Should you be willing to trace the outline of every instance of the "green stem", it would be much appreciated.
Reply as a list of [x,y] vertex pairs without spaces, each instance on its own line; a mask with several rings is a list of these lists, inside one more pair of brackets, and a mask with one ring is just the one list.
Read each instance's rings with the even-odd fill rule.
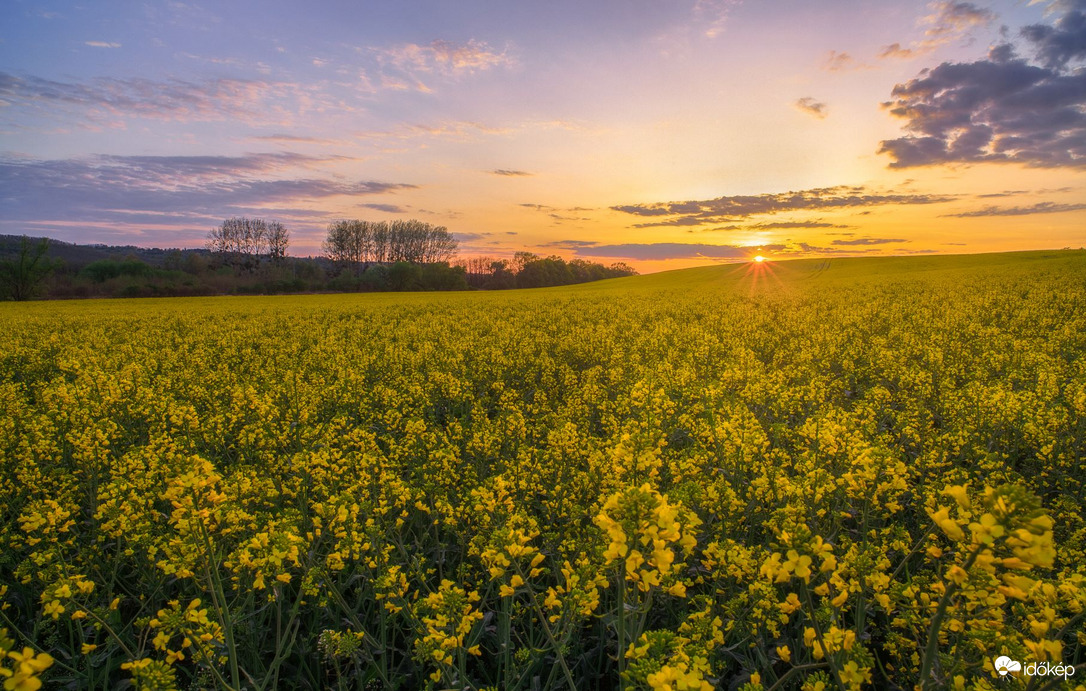
[[837,684],[840,689],[845,690],[846,688],[841,679],[834,658],[834,654],[829,651],[824,641],[820,626],[815,615],[815,609],[813,605],[813,601],[805,582],[801,586],[809,612],[809,616],[816,634],[817,641],[825,657]]
[[[557,642],[551,630],[546,616],[539,604],[534,591],[529,587],[529,593],[532,604],[542,626],[545,634],[554,652],[557,660],[571,689],[576,691],[577,686],[574,680],[562,653],[561,647]],[[521,571],[520,566],[516,565],[517,572],[526,583],[528,582]]]
[[[935,680],[929,677],[933,669],[938,670],[938,636],[942,621],[951,598],[958,589],[958,584],[950,583],[945,588],[944,593],[939,602],[929,628],[926,649],[920,673],[920,681],[924,690],[931,688]],[[961,568],[967,572],[981,552],[983,545],[979,543],[970,554]]]
[[781,688],[786,683],[788,679],[802,671],[821,668],[827,666],[827,663],[812,663],[808,664],[795,666],[790,669],[782,676],[781,676],[773,686],[769,687],[768,691],[776,691]]
[[625,560],[619,570],[618,589],[618,609],[616,621],[616,630],[618,641],[618,655],[619,685],[620,691],[626,691],[625,668],[625,635],[626,597],[626,577]]

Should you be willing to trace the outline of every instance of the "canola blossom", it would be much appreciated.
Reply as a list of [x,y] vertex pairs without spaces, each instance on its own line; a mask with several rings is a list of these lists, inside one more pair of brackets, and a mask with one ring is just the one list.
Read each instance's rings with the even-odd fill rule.
[[1027,688],[1031,679],[994,668],[995,658],[1086,667],[1086,254],[1070,251],[979,257],[777,262],[714,267],[553,289],[482,294],[358,295],[0,304],[0,682],[4,689],[135,688],[728,689]]

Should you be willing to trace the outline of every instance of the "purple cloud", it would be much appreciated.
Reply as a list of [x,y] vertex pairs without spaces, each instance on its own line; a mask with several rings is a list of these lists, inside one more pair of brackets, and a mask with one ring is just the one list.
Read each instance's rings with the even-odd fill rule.
[[966,218],[996,216],[1017,216],[1050,213],[1059,213],[1086,210],[1086,203],[1062,204],[1051,202],[1040,202],[1030,206],[1008,207],[1001,207],[989,206],[978,210],[944,215],[948,217]]
[[330,159],[287,153],[227,157],[205,156],[101,156],[75,159],[45,160],[8,157],[0,158],[0,220],[0,227],[17,232],[28,223],[63,228],[116,228],[131,233],[136,226],[205,232],[208,222],[235,215],[264,215],[273,209],[281,220],[292,220],[314,226],[327,214],[306,208],[311,202],[337,196],[352,197],[379,195],[414,188],[413,184],[319,178],[308,175],[308,169]]
[[878,152],[892,157],[891,168],[903,168],[951,163],[1014,162],[1037,167],[1086,167],[1086,69],[1072,68],[1069,62],[1086,56],[1086,0],[1072,0],[1057,4],[1065,13],[1052,25],[1030,25],[1020,32],[1033,47],[1042,65],[1032,64],[1016,55],[1015,47],[1005,43],[994,47],[985,60],[968,63],[943,63],[892,89],[892,100],[884,104],[890,113],[904,120],[905,137],[882,141]]
[[790,211],[892,205],[912,205],[950,202],[954,197],[926,194],[885,194],[872,191],[862,186],[837,186],[781,193],[726,196],[714,199],[612,206],[613,210],[641,217],[675,217],[670,219],[637,224],[633,227],[668,226],[691,226],[715,223],[724,223],[752,216]]

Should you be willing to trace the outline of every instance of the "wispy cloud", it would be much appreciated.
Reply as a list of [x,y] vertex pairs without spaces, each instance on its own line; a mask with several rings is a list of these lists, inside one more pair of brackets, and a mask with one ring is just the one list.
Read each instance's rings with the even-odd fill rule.
[[910,242],[906,239],[896,238],[873,238],[867,237],[865,238],[858,238],[846,240],[837,239],[833,240],[831,244],[841,246],[864,246],[888,244]]
[[441,139],[468,140],[476,138],[482,135],[504,135],[514,132],[512,128],[495,126],[475,121],[443,121],[438,123],[426,124],[422,123],[402,124],[392,129],[354,132],[353,136],[360,140],[407,140],[422,137]]
[[833,72],[841,72],[868,69],[871,67],[859,61],[847,52],[841,52],[834,50],[830,50],[826,56],[822,66],[825,70]]
[[312,144],[324,146],[339,145],[346,143],[342,140],[331,139],[315,137],[283,134],[273,134],[249,137],[255,141],[264,141],[283,144]]
[[907,48],[898,42],[886,46],[878,53],[881,59],[912,59],[932,52],[941,46],[966,37],[975,29],[990,25],[998,19],[998,15],[986,8],[981,7],[969,2],[956,2],[949,0],[929,3],[930,13],[921,18],[920,25],[925,28],[924,39],[912,42]]
[[529,177],[534,175],[534,173],[524,171],[507,169],[496,169],[487,172],[494,175],[508,177]]
[[856,249],[854,248],[817,246],[805,242],[801,242],[797,244],[798,249],[790,247],[790,251],[809,254],[846,254],[869,253],[876,253],[881,251],[877,248]]
[[254,154],[237,157],[195,156],[101,156],[74,159],[44,160],[8,157],[0,159],[0,186],[5,192],[0,198],[0,227],[14,228],[22,224],[50,224],[67,228],[92,227],[96,224],[115,224],[120,233],[148,225],[158,229],[173,228],[191,233],[195,229],[206,229],[208,220],[240,214],[263,214],[276,209],[281,219],[313,224],[324,218],[326,212],[314,212],[308,205],[335,197],[365,197],[414,188],[411,184],[379,181],[353,181],[312,176],[309,171],[337,158],[283,154]]
[[[701,232],[734,231],[740,230],[751,231],[785,229],[837,228],[838,229],[853,228],[854,226],[818,221],[783,221],[779,222],[765,222],[750,224],[737,224],[713,228],[690,230],[686,232]],[[844,235],[850,235],[853,233],[837,233]]]
[[862,207],[888,205],[916,205],[941,203],[953,200],[950,196],[926,194],[889,194],[876,192],[861,186],[838,186],[770,194],[723,196],[715,199],[611,206],[612,210],[643,217],[671,217],[666,219],[636,224],[635,227],[667,226],[692,226],[733,221],[740,218],[788,211]]
[[916,49],[902,47],[898,41],[882,48],[877,57],[883,59],[910,59],[916,55]]
[[734,6],[738,4],[738,0],[696,0],[693,12],[695,22],[700,28],[702,35],[711,39],[720,36],[724,31],[729,16]]
[[802,228],[806,229],[815,228],[849,228],[853,226],[815,221],[789,221],[785,222],[768,222],[755,224],[751,227],[757,229],[797,229]]
[[[682,243],[627,243],[622,244],[579,246],[573,248],[578,256],[584,256],[629,259],[646,261],[655,260],[684,259],[703,259],[722,260],[745,258],[751,256],[755,248],[735,245],[726,245]],[[759,245],[758,250],[766,253],[786,249],[785,244]]]
[[929,4],[934,11],[923,20],[928,26],[925,34],[929,37],[934,39],[949,38],[955,38],[977,27],[983,27],[997,20],[998,15],[986,8],[980,7],[970,2],[957,2],[949,0]]
[[[13,106],[50,118],[60,115],[76,118],[89,124],[131,117],[183,122],[241,120],[251,124],[279,124],[290,121],[307,109],[331,105],[315,86],[304,86],[292,83],[223,78],[191,81],[177,79],[157,80],[142,78],[99,78],[81,82],[66,82],[0,72],[0,99]],[[347,111],[349,106],[339,103]]]
[[803,97],[794,102],[794,106],[800,111],[813,116],[819,119],[824,119],[827,115],[827,104],[817,100],[812,97]]
[[563,249],[570,250],[597,246],[601,243],[594,241],[589,241],[568,239],[566,240],[553,241],[539,246],[542,247]]
[[441,76],[447,78],[457,78],[499,68],[507,68],[517,64],[507,48],[500,51],[481,41],[472,39],[464,43],[458,43],[442,40],[435,40],[427,44],[406,43],[385,47],[368,49],[376,57],[381,73],[380,83],[385,88],[395,90],[412,89],[429,93],[432,89],[426,82],[431,76]]
[[87,41],[83,44],[90,47],[103,48],[121,48],[123,44],[115,42],[95,41]]
[[1017,216],[1052,213],[1060,213],[1086,210],[1086,203],[1072,203],[1074,204],[1047,202],[1041,202],[1028,206],[1002,207],[988,206],[978,210],[943,215],[947,217],[965,218],[997,216]]
[[392,214],[402,214],[407,213],[407,210],[400,206],[392,204],[376,203],[367,203],[359,205],[359,207],[366,208]]

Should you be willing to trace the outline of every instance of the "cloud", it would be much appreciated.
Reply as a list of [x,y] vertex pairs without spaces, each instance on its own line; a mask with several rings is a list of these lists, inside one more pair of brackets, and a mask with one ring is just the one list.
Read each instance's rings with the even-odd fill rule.
[[946,217],[969,218],[976,217],[1001,216],[1016,216],[1051,213],[1059,213],[1086,210],[1086,203],[1062,204],[1051,202],[1040,202],[1030,206],[1006,207],[989,206],[978,210],[943,215]]
[[848,240],[833,240],[831,244],[842,246],[854,246],[875,245],[897,243],[909,242],[909,240],[903,239],[881,238],[857,238]]
[[[436,39],[428,44],[405,43],[385,48],[371,48],[382,68],[410,77],[416,88],[426,89],[419,75],[441,75],[449,77],[457,77],[514,65],[515,61],[506,50],[499,52],[485,42],[472,39],[463,44]],[[390,76],[390,83],[397,80]]]
[[716,199],[612,206],[613,210],[641,217],[674,217],[663,220],[636,224],[635,227],[667,226],[690,226],[727,222],[756,215],[771,214],[788,211],[841,208],[852,208],[887,205],[918,205],[950,202],[954,197],[925,194],[886,194],[870,190],[862,186],[837,186],[797,191],[751,195],[722,196]]
[[281,124],[306,107],[328,106],[316,88],[287,83],[222,78],[197,81],[170,79],[161,81],[142,78],[98,78],[83,82],[66,82],[0,72],[0,100],[39,116],[54,118],[61,114],[71,115],[84,122],[95,123],[129,117],[185,122],[202,121],[242,120],[251,124]]
[[695,21],[700,28],[702,35],[710,39],[715,38],[723,33],[729,15],[733,6],[738,4],[738,0],[696,0],[693,12]]
[[[106,156],[53,160],[0,157],[0,225],[16,229],[26,224],[51,225],[69,228],[111,228],[95,235],[140,231],[147,224],[159,229],[170,228],[203,234],[211,220],[237,215],[262,215],[276,209],[280,220],[312,224],[323,218],[306,207],[316,201],[336,197],[360,197],[385,194],[415,187],[411,184],[312,177],[309,171],[337,158],[281,153],[230,157],[202,156]],[[74,238],[91,242],[94,238]]]
[[392,214],[401,214],[406,213],[406,210],[402,207],[393,204],[371,203],[366,203],[359,206]]
[[[731,245],[670,243],[629,243],[623,244],[584,246],[575,248],[576,255],[585,256],[642,260],[657,260],[703,258],[716,260],[746,258],[750,256],[754,248]],[[786,249],[786,245],[762,245],[757,248],[764,252],[780,251]]]
[[315,144],[324,146],[341,144],[346,143],[341,140],[283,134],[274,134],[249,137],[256,141],[266,141],[284,144]]
[[[748,230],[799,229],[822,228],[852,228],[856,226],[844,225],[818,221],[784,221],[780,222],[765,222],[748,225],[731,225],[713,228],[703,229],[699,232],[733,231],[740,230]],[[841,235],[851,235],[854,233],[837,233]],[[698,232],[700,231],[689,230],[686,232]]]
[[730,221],[731,219],[721,217],[701,218],[694,216],[684,216],[678,218],[664,221],[637,223],[632,226],[636,228],[661,227],[683,227],[703,225],[707,223],[721,223]]
[[1031,43],[1043,65],[1032,64],[1017,56],[1014,45],[1004,43],[991,48],[986,59],[968,63],[943,63],[933,69],[922,71],[916,78],[894,87],[891,101],[884,104],[891,114],[904,120],[904,137],[882,141],[878,152],[890,155],[892,169],[951,163],[1012,162],[1037,167],[1086,167],[1086,69],[1070,67],[1069,61],[1086,55],[1086,16],[1082,13],[1083,0],[1057,3],[1064,13],[1053,26],[1032,25],[1022,30],[1022,35]]
[[1073,60],[1086,57],[1086,3],[1081,0],[1060,0],[1053,5],[1063,13],[1053,25],[1037,24],[1029,25],[1021,29],[1021,34],[1032,44],[1038,59],[1044,66],[1050,69],[1061,68]]
[[522,177],[533,176],[534,173],[516,170],[502,169],[496,169],[487,172],[494,175],[512,177]]
[[916,50],[909,48],[904,48],[896,42],[883,48],[878,55],[879,59],[908,59],[916,56]]
[[800,251],[806,253],[826,254],[843,253],[851,254],[864,253],[875,253],[881,251],[877,248],[857,249],[837,247],[825,247],[817,246],[801,241],[798,245]]
[[94,41],[86,41],[85,45],[92,47],[103,48],[118,48],[122,47],[122,44],[114,42]]
[[968,35],[972,30],[986,26],[995,21],[999,17],[993,12],[969,2],[942,1],[928,4],[932,12],[920,19],[920,25],[926,27],[923,40],[914,42],[908,47],[903,47],[898,41],[882,48],[878,56],[881,59],[910,59],[932,52],[938,48]]
[[826,104],[811,97],[802,97],[793,104],[796,108],[819,119],[824,119],[828,113]]
[[405,140],[418,137],[429,137],[451,139],[472,139],[481,134],[492,135],[499,135],[511,133],[512,129],[492,126],[472,121],[448,121],[435,124],[402,124],[391,130],[369,131],[356,132],[353,136],[359,139],[368,140]]
[[985,26],[995,21],[998,17],[994,12],[969,2],[956,2],[948,1],[935,2],[930,5],[935,11],[923,20],[929,25],[925,35],[935,39],[948,38],[954,38],[963,34],[974,28]]
[[868,68],[868,66],[859,62],[848,53],[831,50],[827,54],[823,64],[823,69],[833,72],[859,70]]
[[756,224],[751,228],[762,229],[784,229],[807,228],[849,228],[853,226],[814,221],[790,221],[786,222],[769,222]]
[[554,248],[572,250],[597,246],[600,244],[595,241],[571,240],[560,240],[540,245],[540,247]]

